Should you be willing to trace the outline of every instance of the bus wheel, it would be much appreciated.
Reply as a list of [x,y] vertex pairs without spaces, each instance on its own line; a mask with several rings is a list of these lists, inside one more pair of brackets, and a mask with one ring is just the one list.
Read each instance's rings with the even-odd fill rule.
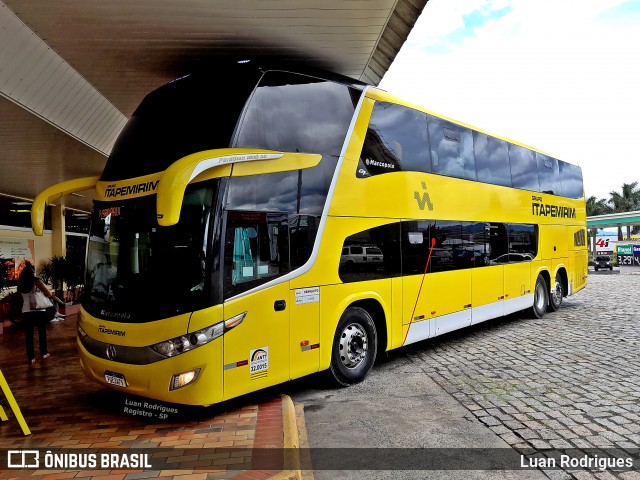
[[542,318],[547,308],[549,302],[548,295],[548,290],[546,281],[542,275],[538,275],[534,291],[534,301],[533,305],[531,309],[532,315],[536,318]]
[[561,278],[558,272],[556,275],[554,283],[551,290],[550,295],[548,309],[550,311],[555,311],[559,310],[562,304],[563,298],[563,286]]
[[377,351],[377,334],[374,322],[367,311],[359,307],[349,307],[344,312],[338,324],[333,343],[330,370],[334,380],[342,386],[347,386],[362,381],[373,366]]

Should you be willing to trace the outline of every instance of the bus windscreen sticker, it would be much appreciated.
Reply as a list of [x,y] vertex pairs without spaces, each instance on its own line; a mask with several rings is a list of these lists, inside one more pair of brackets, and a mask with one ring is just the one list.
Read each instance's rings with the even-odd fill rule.
[[266,378],[268,373],[268,347],[264,347],[256,349],[250,351],[250,372],[251,380]]

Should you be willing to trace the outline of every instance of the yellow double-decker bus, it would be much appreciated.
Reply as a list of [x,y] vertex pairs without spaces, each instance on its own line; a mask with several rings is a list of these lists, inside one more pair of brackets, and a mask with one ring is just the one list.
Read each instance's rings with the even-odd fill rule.
[[379,353],[527,308],[536,318],[560,308],[564,297],[585,288],[587,273],[585,202],[580,169],[544,153],[434,113],[351,79],[324,73],[298,73],[243,64],[230,65],[210,75],[188,76],[171,82],[146,96],[120,135],[100,177],[68,181],[43,191],[34,202],[32,217],[35,233],[41,231],[45,205],[72,191],[96,189],[87,256],[87,276],[77,336],[81,364],[89,378],[124,392],[181,404],[207,405],[326,369],[343,386],[365,379]]

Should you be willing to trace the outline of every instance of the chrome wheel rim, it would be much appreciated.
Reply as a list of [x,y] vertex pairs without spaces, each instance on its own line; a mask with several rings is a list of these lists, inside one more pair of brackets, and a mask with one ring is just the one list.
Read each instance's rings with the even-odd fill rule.
[[545,307],[544,303],[545,301],[545,296],[544,288],[542,284],[537,284],[536,287],[536,291],[535,289],[536,295],[535,304],[538,311],[542,311]]
[[554,304],[554,305],[558,305],[560,303],[562,296],[562,287],[560,283],[561,282],[556,281],[555,284],[554,288],[552,292],[552,300]]
[[363,362],[366,357],[368,349],[368,340],[367,333],[361,325],[353,323],[346,326],[340,335],[339,348],[339,354],[342,364],[346,367],[351,369],[357,367]]

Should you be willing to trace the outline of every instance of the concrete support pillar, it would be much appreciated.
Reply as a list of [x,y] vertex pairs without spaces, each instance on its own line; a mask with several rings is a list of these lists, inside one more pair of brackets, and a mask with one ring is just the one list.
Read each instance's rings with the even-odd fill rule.
[[64,207],[60,206],[54,206],[51,208],[52,222],[52,251],[54,256],[59,256],[66,257],[66,237],[64,213]]
[[596,257],[597,248],[596,245],[597,228],[593,228],[591,229],[592,235],[592,245],[591,243],[592,249],[592,257],[594,261]]

